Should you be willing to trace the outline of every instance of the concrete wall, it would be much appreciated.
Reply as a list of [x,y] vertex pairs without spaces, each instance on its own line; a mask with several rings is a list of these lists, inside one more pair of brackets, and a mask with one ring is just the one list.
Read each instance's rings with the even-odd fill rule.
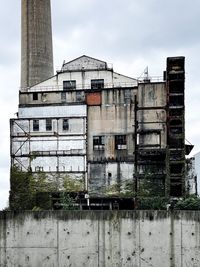
[[167,137],[166,136],[167,129],[166,124],[167,117],[166,116],[166,98],[167,100],[165,84],[163,83],[141,83],[138,87],[138,106],[139,110],[137,116],[138,114],[138,132],[142,134],[139,135],[139,145],[146,146],[146,148],[155,148],[160,146],[162,148],[166,148]]
[[164,211],[73,211],[44,211],[46,212],[0,213],[0,266],[4,267],[17,266],[36,267],[34,266],[62,267],[66,266],[77,267],[83,266],[98,267],[126,266],[133,267],[170,267],[194,267],[200,266],[200,213],[193,211],[179,211],[171,213]]
[[[23,93],[20,92],[19,96],[19,100],[20,106],[29,105],[40,105],[55,104],[53,105],[60,104],[65,104],[63,103],[70,104],[75,104],[73,103],[79,104],[85,101],[85,93],[83,90],[65,91],[61,91],[45,92]],[[33,94],[37,94],[38,98],[37,100],[34,100],[33,96],[35,95]]]

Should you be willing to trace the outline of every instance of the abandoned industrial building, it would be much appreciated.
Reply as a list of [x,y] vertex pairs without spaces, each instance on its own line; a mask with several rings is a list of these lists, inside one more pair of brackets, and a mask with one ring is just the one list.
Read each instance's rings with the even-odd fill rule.
[[37,180],[37,173],[44,172],[49,182],[56,184],[58,191],[79,192],[86,192],[91,197],[133,197],[137,194],[143,196],[170,196],[179,197],[184,194],[185,186],[184,100],[184,57],[167,58],[166,80],[162,82],[153,82],[149,80],[139,81],[114,72],[107,63],[87,56],[83,56],[64,64],[59,72],[54,76],[34,86],[27,88],[22,88],[19,93],[19,103],[18,118],[11,120],[11,141],[12,165],[18,165],[23,172],[31,171]]
[[[111,206],[126,202],[126,198],[130,201],[140,196],[145,197],[159,196],[164,197],[180,197],[184,195],[186,190],[185,167],[185,156],[186,152],[185,139],[185,107],[184,102],[185,80],[185,57],[168,57],[162,81],[154,81],[149,77],[142,79],[135,79],[115,72],[112,67],[104,61],[84,55],[69,62],[64,62],[60,71],[53,75],[53,64],[50,7],[50,1],[35,1],[22,1],[22,72],[21,87],[19,93],[19,100],[18,117],[10,120],[11,134],[11,166],[19,172],[31,175],[38,185],[36,191],[40,193],[47,192],[53,208],[58,201],[60,192],[79,195],[83,202],[92,207],[99,204]],[[11,170],[11,181],[10,202],[11,206],[20,196],[21,192],[16,193],[16,181]],[[50,25],[44,37],[40,32],[46,29],[46,24]],[[40,184],[40,179],[46,180],[45,186]],[[33,13],[31,6],[34,2],[35,8]],[[34,42],[34,36],[38,36],[37,42]],[[40,26],[37,27],[37,19]]]

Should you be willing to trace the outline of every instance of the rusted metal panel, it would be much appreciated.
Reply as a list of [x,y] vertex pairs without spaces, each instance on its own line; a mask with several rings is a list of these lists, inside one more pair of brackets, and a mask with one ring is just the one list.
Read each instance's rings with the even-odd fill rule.
[[101,99],[101,92],[90,92],[92,93],[87,93],[86,97],[86,101],[87,105],[92,106],[101,105],[102,100]]

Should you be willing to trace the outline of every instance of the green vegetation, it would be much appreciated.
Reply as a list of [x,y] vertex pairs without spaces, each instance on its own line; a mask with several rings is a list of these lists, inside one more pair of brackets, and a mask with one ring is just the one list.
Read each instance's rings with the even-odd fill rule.
[[139,198],[138,201],[138,209],[141,210],[166,210],[167,208],[167,204],[169,203],[167,199],[159,197],[155,197],[151,198],[150,197],[148,198]]
[[191,195],[184,198],[185,199],[180,200],[175,204],[174,209],[181,210],[200,210],[200,198],[194,195]]
[[76,192],[84,190],[83,185],[84,185],[83,180],[84,179],[73,179],[66,175],[63,179],[63,185],[65,190],[68,191],[72,192]]
[[75,200],[68,195],[67,192],[78,192],[83,190],[83,178],[75,180],[66,175],[66,176],[62,178],[63,183],[64,191],[63,193],[59,191],[59,184],[60,178],[55,175],[52,182],[52,178],[48,178],[47,174],[43,172],[38,172],[33,174],[30,169],[28,172],[20,170],[18,166],[13,166],[11,170],[11,182],[10,201],[10,205],[9,209],[14,210],[31,210],[35,211],[52,209],[52,200],[51,193],[61,193],[60,202],[64,209],[72,209],[74,206]]
[[[13,166],[11,170],[11,178],[10,207],[5,210],[31,210],[35,211],[52,209],[52,202],[51,193],[59,193],[59,202],[63,210],[76,209],[76,201],[68,192],[78,192],[83,190],[83,179],[73,180],[69,175],[62,178],[63,182],[64,192],[59,192],[59,182],[60,178],[55,176],[52,182],[44,172],[39,172],[33,175],[32,171],[25,172],[20,170],[18,166]],[[200,198],[194,195],[188,195],[183,198],[176,201],[171,201],[162,196],[163,195],[158,196],[159,190],[162,192],[162,188],[157,188],[152,182],[150,183],[148,179],[144,179],[144,181],[139,187],[137,198],[137,209],[140,210],[148,209],[157,210],[166,210],[169,203],[171,204],[170,209],[181,210],[200,210]],[[116,197],[114,196],[129,198],[135,197],[134,193],[134,183],[131,181],[127,181],[120,187],[119,184],[115,184],[105,187],[105,194],[109,196]],[[157,196],[155,196],[156,192]]]
[[65,210],[74,210],[80,208],[77,206],[76,208],[76,199],[75,199],[71,197],[70,196],[68,193],[63,192],[61,193],[61,197],[60,201],[62,204],[62,209]]
[[42,172],[38,172],[34,177],[31,171],[25,172],[21,171],[18,166],[13,166],[11,170],[11,180],[10,203],[10,210],[29,210],[46,209],[50,209],[51,205],[50,201],[49,192],[53,192],[53,191],[57,190],[57,183],[47,182],[47,178],[46,174]]
[[164,198],[160,197],[148,198],[139,198],[138,201],[138,209],[141,210],[150,210],[148,209],[157,210],[166,210],[169,203],[172,205],[170,205],[170,209],[179,210],[200,210],[200,198],[194,195],[189,195],[187,196],[186,196],[182,199],[171,201],[171,203],[169,199]]

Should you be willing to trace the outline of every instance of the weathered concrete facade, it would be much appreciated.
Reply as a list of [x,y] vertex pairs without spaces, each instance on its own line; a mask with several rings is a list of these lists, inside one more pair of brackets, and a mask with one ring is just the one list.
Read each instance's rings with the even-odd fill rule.
[[199,212],[191,211],[175,211],[171,213],[166,211],[62,211],[50,212],[24,212],[20,213],[0,212],[0,266],[4,267],[19,266],[26,266],[33,267],[37,266],[60,267],[68,266],[77,267],[84,266],[135,267],[189,267],[187,266],[198,267],[200,264],[200,216]]
[[21,40],[21,86],[25,91],[29,87],[34,85],[52,76],[53,76],[53,58],[52,37],[51,14],[51,7],[50,0],[21,0],[22,13],[21,26],[22,31]]
[[[84,55],[63,65],[60,71],[54,76],[19,93],[19,103],[18,118],[11,120],[11,148],[12,166],[17,165],[23,171],[31,171],[35,176],[39,170],[48,174],[48,178],[55,177],[60,177],[60,181],[66,176],[72,181],[80,182],[80,190],[84,190],[91,196],[101,197],[170,196],[178,197],[184,195],[185,185],[185,177],[184,110],[184,58],[182,57],[168,59],[167,71],[168,75],[167,81],[153,82],[149,79],[141,81],[116,73],[107,63]],[[63,183],[60,182],[59,190],[64,190]]]

